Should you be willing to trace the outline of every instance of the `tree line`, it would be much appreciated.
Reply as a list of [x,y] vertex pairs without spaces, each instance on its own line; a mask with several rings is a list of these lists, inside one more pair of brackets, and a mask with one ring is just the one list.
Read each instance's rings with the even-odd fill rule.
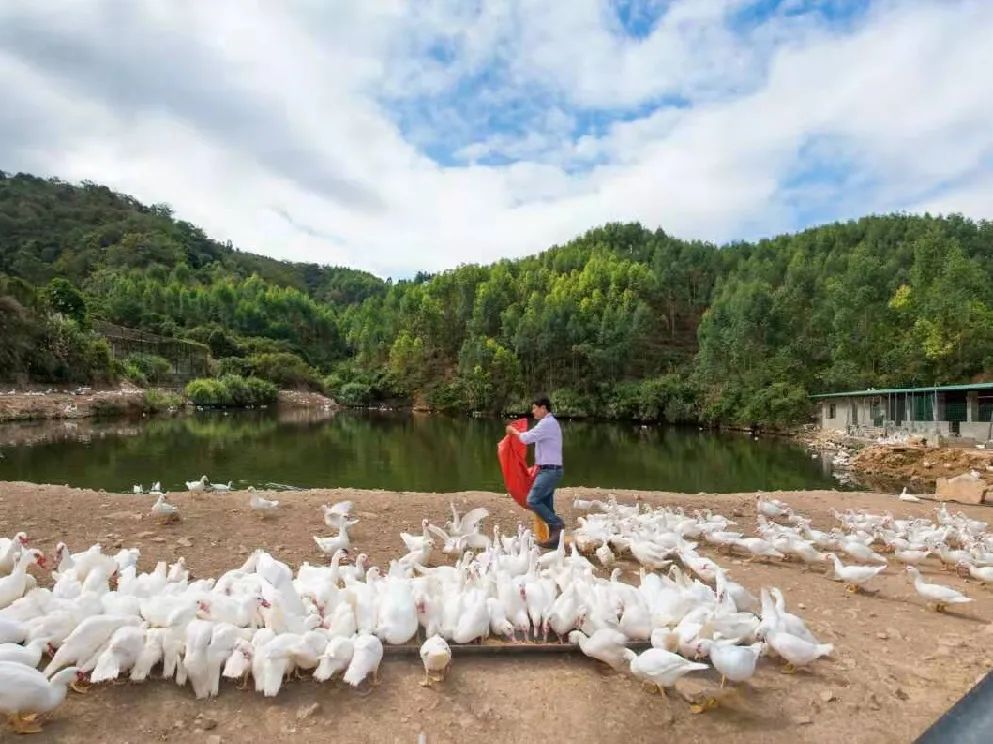
[[242,252],[208,238],[199,228],[175,219],[167,205],[147,206],[102,186],[0,173],[0,380],[104,382],[156,368],[146,360],[113,360],[105,343],[88,326],[95,318],[208,345],[215,375],[255,377],[283,386],[318,388],[349,404],[403,403],[456,412],[525,410],[530,391],[546,390],[562,415],[739,425],[779,425],[803,420],[810,412],[809,393],[848,388],[940,384],[977,379],[993,367],[993,225],[956,216],[884,214],[751,243],[715,244],[679,239],[637,224],[608,224],[534,256],[482,266],[471,264],[395,282],[346,268],[286,262]]

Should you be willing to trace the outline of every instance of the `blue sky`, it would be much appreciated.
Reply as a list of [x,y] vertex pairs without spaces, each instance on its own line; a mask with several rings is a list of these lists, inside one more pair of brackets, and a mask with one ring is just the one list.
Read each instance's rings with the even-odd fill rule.
[[639,221],[678,236],[722,242],[766,236],[874,212],[931,210],[987,218],[993,201],[993,77],[980,71],[993,69],[993,4],[984,0],[510,0],[443,0],[257,4],[184,0],[156,5],[104,0],[58,7],[13,0],[0,5],[0,83],[9,98],[0,116],[0,169],[106,183],[148,202],[168,202],[178,215],[243,248],[284,258],[354,266],[396,277],[535,252],[608,221]]

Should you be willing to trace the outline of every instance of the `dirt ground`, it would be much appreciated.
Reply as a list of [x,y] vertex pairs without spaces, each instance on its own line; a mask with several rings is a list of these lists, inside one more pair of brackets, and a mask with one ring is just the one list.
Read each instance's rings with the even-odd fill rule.
[[130,413],[141,413],[145,408],[144,390],[123,384],[120,388],[97,390],[86,388],[67,389],[53,388],[34,390],[17,390],[0,386],[0,422],[41,419],[78,419],[98,415],[105,411],[112,410],[117,414]]
[[[834,655],[794,675],[781,674],[775,662],[763,660],[755,677],[713,711],[694,716],[681,695],[649,695],[629,676],[603,672],[596,663],[580,656],[498,658],[456,658],[447,682],[433,689],[420,688],[421,666],[415,658],[386,658],[381,669],[382,684],[366,696],[351,689],[308,681],[287,682],[277,699],[268,700],[225,683],[217,700],[195,701],[190,690],[167,682],[98,687],[85,696],[73,693],[33,742],[285,742],[342,740],[350,742],[416,742],[421,731],[432,744],[485,739],[488,744],[535,741],[542,735],[578,744],[608,741],[653,742],[662,740],[756,742],[909,742],[926,729],[993,665],[993,592],[930,565],[924,572],[967,593],[977,601],[941,616],[928,610],[898,569],[891,567],[872,584],[877,594],[850,596],[840,584],[791,564],[752,564],[709,553],[756,594],[762,585],[777,585],[784,591],[789,609],[805,618],[815,634],[837,646]],[[353,531],[353,546],[382,565],[401,551],[400,530],[416,530],[423,516],[442,523],[449,515],[449,500],[461,510],[481,504],[506,531],[528,517],[509,497],[490,493],[429,494],[337,489],[275,494],[282,502],[278,516],[264,522],[249,512],[246,493],[169,495],[184,516],[180,523],[163,526],[146,517],[152,497],[112,494],[54,486],[0,482],[0,535],[26,529],[34,544],[48,551],[61,539],[78,551],[99,540],[106,548],[137,545],[142,548],[141,568],[184,555],[195,575],[214,575],[241,562],[250,549],[263,546],[291,565],[322,560],[310,536],[324,533],[319,504],[352,498],[360,522]],[[602,498],[613,492],[621,501],[712,508],[732,517],[750,532],[754,525],[754,495],[693,495],[571,488],[558,491],[558,509],[573,524],[577,514],[571,507],[573,498]],[[904,516],[932,516],[934,503],[906,504],[889,495],[822,491],[777,493],[822,529],[833,526],[832,509],[861,508]],[[719,684],[715,673],[692,674],[684,692]],[[985,507],[961,507],[972,518],[993,521],[993,511]]]
[[983,449],[958,447],[932,447],[904,445],[873,445],[861,450],[852,458],[852,467],[861,479],[875,482],[910,483],[912,493],[916,487],[926,492],[933,492],[937,478],[954,477],[975,469],[988,484],[993,484],[993,471],[988,470],[987,466],[993,466],[993,451]]

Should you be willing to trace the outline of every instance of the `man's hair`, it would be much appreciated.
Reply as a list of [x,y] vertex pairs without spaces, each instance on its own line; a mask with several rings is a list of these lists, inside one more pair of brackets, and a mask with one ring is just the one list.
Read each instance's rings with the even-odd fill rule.
[[537,394],[532,400],[532,405],[543,406],[548,412],[552,412],[552,405],[550,400],[548,396],[544,394]]

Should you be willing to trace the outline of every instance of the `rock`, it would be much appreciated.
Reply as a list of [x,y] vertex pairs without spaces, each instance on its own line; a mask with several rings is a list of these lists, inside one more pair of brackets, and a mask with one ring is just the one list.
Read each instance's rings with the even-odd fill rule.
[[801,602],[797,605],[799,609],[804,610],[806,609],[806,604]]
[[188,547],[186,548],[192,547],[193,543],[191,539],[187,537],[181,537],[176,540],[177,544],[183,547]]
[[898,687],[894,691],[894,695],[899,699],[903,701],[909,700],[909,695],[902,688]]
[[153,537],[156,533],[153,531],[144,531],[135,535],[135,539],[145,539]]
[[832,701],[836,698],[832,690],[824,690],[819,693],[819,697],[822,702],[827,703]]
[[297,720],[305,720],[310,718],[319,711],[321,705],[317,702],[314,702],[308,705],[302,706],[297,710],[296,715]]
[[209,718],[204,718],[198,715],[198,726],[205,731],[209,731],[217,728],[218,723],[215,719]]
[[249,552],[246,546],[242,545],[239,545],[236,552],[240,555],[245,555]]
[[883,631],[876,633],[876,637],[881,640],[888,640],[889,636],[887,632]]
[[867,706],[870,710],[877,711],[881,708],[881,706],[875,694],[871,693],[867,699]]
[[153,537],[150,541],[157,543],[164,543],[166,542],[166,538],[162,537]]
[[794,725],[808,725],[813,724],[813,719],[810,715],[803,714],[793,719]]
[[984,503],[989,487],[982,479],[973,479],[970,475],[966,474],[951,478],[937,478],[935,498],[941,501],[955,501],[963,503],[978,504]]
[[218,734],[213,734],[206,737],[206,744],[221,744],[222,739]]

